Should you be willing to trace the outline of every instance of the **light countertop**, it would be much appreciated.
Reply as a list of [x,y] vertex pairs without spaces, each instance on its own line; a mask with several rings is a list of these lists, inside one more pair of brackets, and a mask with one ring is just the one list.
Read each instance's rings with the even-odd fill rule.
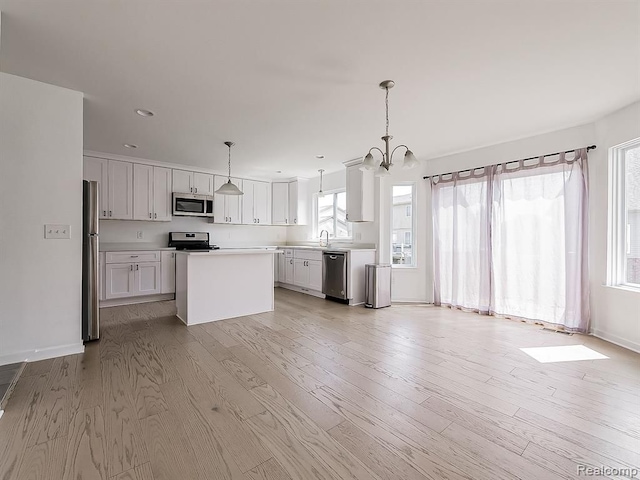
[[300,246],[289,245],[277,247],[280,249],[295,249],[323,251],[376,251],[376,249],[374,248],[348,247],[350,246],[331,246],[327,247],[315,246],[304,245]]
[[221,249],[206,251],[194,251],[182,250],[176,251],[176,254],[195,256],[213,256],[236,255],[263,254],[278,254],[280,252],[274,248],[219,248]]
[[165,245],[161,245],[142,242],[126,243],[105,243],[99,242],[99,252],[109,252],[132,251],[148,251],[175,250],[175,247],[168,247]]

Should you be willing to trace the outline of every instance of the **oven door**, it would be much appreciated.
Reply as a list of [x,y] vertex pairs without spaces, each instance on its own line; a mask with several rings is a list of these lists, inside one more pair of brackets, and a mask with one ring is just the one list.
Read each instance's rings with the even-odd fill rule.
[[173,215],[180,216],[212,216],[212,206],[213,198],[211,197],[200,195],[194,195],[178,193],[173,193]]

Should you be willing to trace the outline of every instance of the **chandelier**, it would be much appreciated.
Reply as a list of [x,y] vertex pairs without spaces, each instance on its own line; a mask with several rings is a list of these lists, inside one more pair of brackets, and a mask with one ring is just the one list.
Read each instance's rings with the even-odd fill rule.
[[[377,147],[372,147],[364,158],[361,170],[373,170],[377,169],[375,176],[381,177],[390,175],[389,169],[393,164],[392,162],[393,156],[397,149],[402,147],[406,149],[404,157],[403,168],[410,169],[417,166],[418,162],[411,150],[405,145],[398,145],[390,152],[390,141],[393,137],[389,133],[389,89],[393,88],[396,83],[392,80],[386,80],[378,84],[380,88],[385,90],[386,126],[385,136],[381,137],[385,144],[385,152]],[[374,150],[379,152],[382,156],[382,162],[378,164],[372,153]]]

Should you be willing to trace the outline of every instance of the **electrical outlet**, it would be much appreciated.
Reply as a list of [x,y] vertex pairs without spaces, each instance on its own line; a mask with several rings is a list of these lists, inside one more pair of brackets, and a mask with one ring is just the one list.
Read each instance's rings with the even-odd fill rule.
[[143,231],[137,231],[137,239],[143,239]]
[[45,224],[45,239],[70,239],[70,225],[58,224]]

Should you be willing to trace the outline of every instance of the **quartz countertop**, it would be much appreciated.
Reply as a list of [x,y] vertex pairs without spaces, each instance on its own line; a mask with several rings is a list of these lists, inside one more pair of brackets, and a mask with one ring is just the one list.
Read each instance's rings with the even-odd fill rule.
[[99,242],[99,252],[137,251],[146,251],[175,250],[175,247],[168,247],[165,245],[161,245],[142,242],[126,243],[105,243]]
[[209,256],[232,255],[262,254],[279,254],[278,250],[274,248],[219,248],[221,249],[206,251],[196,251],[182,250],[176,251],[176,254],[195,256]]
[[375,251],[377,250],[374,248],[359,247],[339,246],[332,247],[334,246],[325,247],[309,245],[288,245],[286,246],[279,246],[278,249],[300,249],[305,250],[328,251]]

